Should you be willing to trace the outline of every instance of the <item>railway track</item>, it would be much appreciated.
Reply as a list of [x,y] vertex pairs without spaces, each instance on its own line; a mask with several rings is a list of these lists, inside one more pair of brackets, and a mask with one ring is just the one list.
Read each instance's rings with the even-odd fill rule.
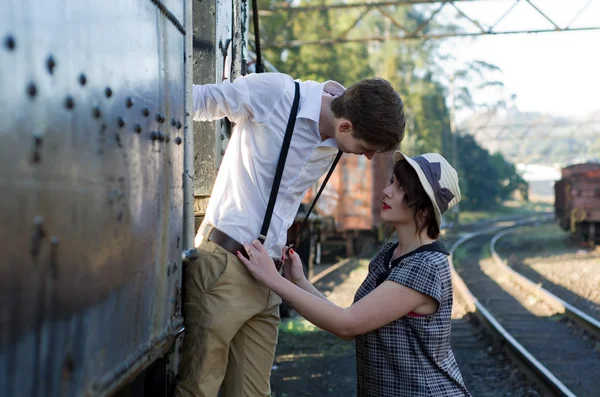
[[[508,228],[532,222],[513,222],[464,236],[451,247],[452,261],[459,248],[465,252],[464,258],[457,263],[458,271],[454,271],[456,293],[465,305],[503,346],[508,353],[536,382],[549,395],[574,396],[592,396],[600,394],[600,355],[591,341],[581,337],[581,333],[575,331],[579,325],[584,326],[588,332],[597,336],[600,328],[596,320],[541,288],[505,265],[495,250],[495,244],[500,238],[513,230]],[[489,256],[482,258],[482,247],[487,247],[484,251],[489,251]]]

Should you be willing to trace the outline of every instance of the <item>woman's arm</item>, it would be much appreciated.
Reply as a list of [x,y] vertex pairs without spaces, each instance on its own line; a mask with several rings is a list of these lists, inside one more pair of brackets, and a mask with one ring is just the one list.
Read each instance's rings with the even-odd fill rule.
[[287,250],[285,246],[282,253],[282,258],[289,258],[284,263],[283,271],[284,277],[300,288],[311,294],[326,300],[328,299],[308,281],[304,273],[301,260],[298,254],[292,249]]
[[383,283],[367,296],[348,308],[342,308],[297,286],[280,275],[277,271],[270,257],[259,241],[244,245],[251,260],[246,260],[240,253],[238,256],[256,278],[262,282],[288,302],[306,319],[317,326],[344,338],[362,334],[379,328],[402,317],[408,313],[421,308],[434,313],[437,303],[432,298],[399,284],[389,281]]
[[325,296],[315,287],[306,279],[299,283],[295,283],[295,285],[307,292],[317,297],[325,300],[328,301],[328,298]]

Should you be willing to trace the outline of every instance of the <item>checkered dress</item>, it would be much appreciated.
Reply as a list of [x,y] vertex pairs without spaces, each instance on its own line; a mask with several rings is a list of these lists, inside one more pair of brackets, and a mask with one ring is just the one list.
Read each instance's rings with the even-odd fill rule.
[[369,274],[356,293],[354,301],[360,300],[376,288],[379,281],[390,280],[432,297],[439,303],[439,309],[435,314],[421,317],[404,316],[378,329],[356,337],[358,397],[471,396],[466,388],[450,346],[451,313],[453,300],[451,274],[447,257],[447,252],[441,243],[435,241],[397,259],[389,263],[397,243],[386,244],[369,265]]

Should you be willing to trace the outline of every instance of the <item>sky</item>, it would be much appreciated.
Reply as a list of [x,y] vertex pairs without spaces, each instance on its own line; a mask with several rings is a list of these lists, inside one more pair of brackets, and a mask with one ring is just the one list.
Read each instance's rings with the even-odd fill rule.
[[[570,117],[583,118],[600,109],[600,30],[590,31],[484,36],[474,38],[458,38],[446,39],[442,45],[442,51],[451,54],[457,58],[459,64],[474,60],[482,60],[499,66],[502,71],[497,77],[504,82],[507,94],[516,94],[516,106],[521,111],[538,112]],[[521,1],[497,27],[499,31],[516,29],[551,28],[551,24],[538,14],[525,1]],[[589,0],[532,0],[546,15],[561,27],[565,26]],[[459,8],[473,18],[490,25],[494,22],[515,2],[506,0],[468,2],[456,3]],[[571,26],[600,26],[600,0],[593,0]]]

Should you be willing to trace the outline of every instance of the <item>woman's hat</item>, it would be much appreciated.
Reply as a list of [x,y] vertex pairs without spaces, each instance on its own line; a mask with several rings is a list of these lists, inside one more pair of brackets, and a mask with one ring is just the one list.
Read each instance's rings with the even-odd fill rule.
[[459,179],[456,171],[441,154],[433,153],[429,153],[411,158],[398,150],[393,153],[394,163],[404,160],[415,170],[424,189],[432,202],[438,227],[441,227],[441,216],[460,201],[461,195],[459,185]]

